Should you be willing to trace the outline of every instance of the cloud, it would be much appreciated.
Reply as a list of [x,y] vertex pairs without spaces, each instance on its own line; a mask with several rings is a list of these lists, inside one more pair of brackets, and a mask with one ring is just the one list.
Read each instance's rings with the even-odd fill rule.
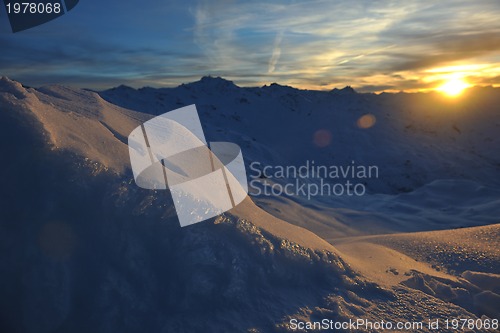
[[280,46],[283,38],[283,32],[279,32],[276,36],[274,43],[272,54],[272,55],[269,61],[268,68],[268,73],[273,73],[279,60],[281,54],[281,50]]
[[431,68],[440,65],[474,58],[500,51],[500,30],[497,32],[493,32],[458,35],[447,35],[429,36],[426,40],[426,45],[420,53],[398,53],[392,54],[388,53],[387,55],[395,59],[395,64],[389,67],[390,70],[395,71],[416,70],[414,69]]
[[[112,43],[104,44],[98,41],[82,39],[75,41],[70,45],[60,45],[56,42],[41,45],[32,40],[34,38],[14,38],[10,36],[0,35],[0,44],[6,47],[10,52],[0,52],[0,73],[32,86],[50,83],[61,83],[74,85],[82,87],[99,88],[131,82],[133,86],[137,86],[136,82],[144,81],[151,76],[163,72],[169,76],[178,78],[189,75],[195,64],[202,66],[198,59],[196,54],[182,51],[156,49],[147,47],[131,48]],[[198,68],[205,72],[208,68]]]
[[[145,84],[154,86],[177,85],[189,79],[209,74],[226,77],[241,85],[260,85],[273,82],[311,89],[328,89],[350,85],[360,89],[375,89],[393,87],[397,89],[424,89],[433,85],[432,78],[438,74],[426,72],[431,68],[464,64],[485,63],[498,68],[500,63],[500,22],[497,16],[500,4],[497,0],[457,1],[451,3],[426,0],[412,0],[397,3],[380,0],[298,1],[282,0],[274,1],[208,0],[192,1],[187,5],[150,8],[146,17],[134,12],[139,0],[131,0],[110,24],[104,16],[93,17],[91,5],[82,5],[79,11],[87,15],[73,16],[71,22],[63,18],[52,25],[20,35],[1,34],[0,72],[5,75],[22,77],[28,85],[45,79],[74,83],[80,79],[85,82],[101,80],[100,86],[130,82],[134,86]],[[126,21],[127,14],[134,16],[132,23]],[[475,76],[489,77],[485,70]]]

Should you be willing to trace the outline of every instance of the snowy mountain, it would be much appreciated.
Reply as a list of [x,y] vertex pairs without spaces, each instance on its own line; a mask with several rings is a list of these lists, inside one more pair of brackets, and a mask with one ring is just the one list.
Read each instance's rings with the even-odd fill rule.
[[[327,92],[300,90],[276,84],[259,88],[241,88],[222,78],[204,77],[200,81],[169,89],[142,88],[138,90],[122,87],[101,92],[100,96],[109,102],[125,108],[154,115],[161,114],[186,105],[197,104],[208,141],[229,141],[238,143],[242,148],[250,175],[255,177],[265,167],[308,165],[309,169],[319,166],[377,166],[379,176],[360,180],[372,196],[316,196],[312,201],[300,194],[293,196],[258,196],[257,203],[263,207],[273,206],[271,213],[291,222],[316,230],[305,225],[304,219],[320,210],[328,211],[326,221],[320,222],[345,231],[331,233],[335,236],[360,234],[367,231],[366,220],[374,230],[373,222],[382,232],[429,230],[497,223],[500,212],[500,150],[496,149],[500,142],[500,93],[494,88],[472,88],[461,100],[451,100],[436,93],[420,94],[358,94],[351,87]],[[291,181],[285,177],[275,177],[267,182],[285,184]],[[305,182],[319,183],[317,177],[308,177]],[[432,198],[434,192],[438,195],[437,202],[427,202],[437,200]],[[343,225],[331,222],[333,217]],[[333,184],[337,179],[324,179]],[[306,206],[315,207],[312,213]]]
[[[4,77],[0,81],[0,148],[3,154],[0,214],[0,331],[13,332],[294,332],[291,320],[314,321],[323,318],[341,323],[360,318],[373,321],[410,322],[457,318],[498,318],[500,259],[499,251],[500,167],[499,139],[500,117],[498,90],[486,88],[471,89],[460,101],[451,101],[435,94],[359,94],[349,87],[328,92],[300,90],[276,84],[259,88],[242,88],[225,79],[206,77],[199,81],[169,89],[134,89],[122,86],[101,93],[59,86],[30,88]],[[231,141],[241,145],[250,180],[285,185],[296,180],[288,175],[277,177],[279,166],[303,166],[308,160],[318,166],[378,166],[378,177],[365,179],[367,192],[360,196],[251,195],[241,205],[217,218],[180,229],[169,192],[144,190],[135,186],[129,165],[127,139],[130,131],[153,116],[196,103],[208,141]],[[321,178],[294,176],[306,184],[319,184]],[[436,332],[425,326],[415,331]],[[375,330],[360,326],[358,331],[367,332]],[[450,327],[439,332],[455,332]]]

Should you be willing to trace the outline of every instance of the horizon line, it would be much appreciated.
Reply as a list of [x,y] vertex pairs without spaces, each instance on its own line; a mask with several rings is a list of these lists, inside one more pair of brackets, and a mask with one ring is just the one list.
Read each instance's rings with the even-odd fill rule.
[[[220,80],[231,83],[233,85],[238,88],[245,89],[261,89],[273,86],[279,86],[301,91],[329,92],[342,91],[349,88],[353,90],[353,93],[360,94],[372,94],[377,95],[384,94],[400,94],[437,93],[442,94],[437,88],[415,89],[391,89],[376,91],[364,91],[349,84],[346,85],[341,88],[337,87],[330,89],[311,89],[293,86],[288,84],[281,84],[277,82],[266,83],[262,85],[241,85],[234,82],[233,80],[227,79],[221,76],[214,76],[209,74],[201,76],[198,80],[178,84],[158,86],[147,85],[135,87],[129,85],[125,83],[101,89],[90,88],[81,86],[76,86],[70,83],[65,83],[49,82],[37,85],[24,84],[22,80],[14,79],[6,75],[0,75],[0,80],[6,79],[10,81],[19,82],[24,88],[33,88],[37,89],[49,86],[61,86],[86,90],[98,93],[123,87],[129,88],[134,90],[149,89],[154,89],[158,90],[163,89],[175,89],[184,86],[194,84],[201,82],[205,79]],[[491,85],[472,85],[464,89],[464,93],[472,89],[499,89],[500,86]]]

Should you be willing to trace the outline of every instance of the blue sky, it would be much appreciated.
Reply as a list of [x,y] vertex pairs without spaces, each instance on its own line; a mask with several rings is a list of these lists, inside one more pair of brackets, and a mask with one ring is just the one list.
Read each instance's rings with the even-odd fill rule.
[[242,86],[258,86],[273,82],[311,89],[328,89],[350,85],[362,91],[403,90],[423,90],[433,88],[453,77],[463,78],[472,84],[500,85],[500,0],[416,1],[368,1],[241,1],[223,0],[215,1],[103,0],[99,1],[81,0],[78,6],[67,14],[42,26],[14,34],[10,31],[4,7],[0,11],[0,74],[33,86],[56,83],[99,89],[125,84],[135,87],[150,86],[172,86],[197,80],[204,75],[222,76]]

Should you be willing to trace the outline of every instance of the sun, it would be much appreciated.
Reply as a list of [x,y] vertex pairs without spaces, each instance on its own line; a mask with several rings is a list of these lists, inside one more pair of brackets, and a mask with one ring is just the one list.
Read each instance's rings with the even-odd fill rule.
[[438,90],[451,97],[455,97],[459,95],[463,92],[463,90],[469,87],[470,85],[466,82],[463,80],[459,78],[452,78],[454,79],[449,79],[448,81],[438,88]]

